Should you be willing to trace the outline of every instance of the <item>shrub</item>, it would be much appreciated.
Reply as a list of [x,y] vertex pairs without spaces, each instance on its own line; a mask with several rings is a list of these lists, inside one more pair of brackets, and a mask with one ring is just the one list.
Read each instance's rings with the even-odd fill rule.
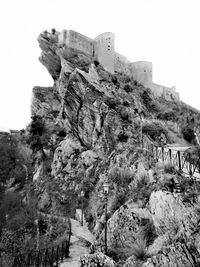
[[145,239],[146,241],[146,243],[148,246],[151,245],[157,236],[155,227],[153,221],[154,220],[147,219],[143,219],[141,222],[141,228],[140,235],[144,241]]
[[115,183],[118,187],[122,186],[124,187],[130,183],[133,177],[133,173],[127,168],[114,167],[109,171],[109,175],[108,179],[113,183]]
[[112,207],[112,211],[113,213],[118,209],[128,200],[127,195],[127,190],[121,190],[117,192],[115,196],[115,201]]
[[40,116],[34,115],[33,117],[32,115],[32,120],[29,127],[29,137],[27,141],[30,145],[31,148],[35,153],[39,151],[42,152],[43,157],[44,157],[45,159],[46,155],[44,151],[45,148],[49,148],[51,144],[50,139],[51,141],[51,135],[46,127],[44,119]]
[[118,138],[119,142],[127,142],[129,137],[129,136],[124,133],[119,133]]
[[185,140],[191,143],[191,142],[195,140],[195,136],[193,128],[190,126],[187,125],[183,127],[181,131]]
[[200,189],[199,184],[194,184],[193,182],[193,185],[189,186],[187,187],[189,188],[185,188],[184,194],[182,196],[182,201],[185,202],[189,203],[193,203],[197,202],[198,198],[198,197],[200,194]]
[[176,114],[175,112],[171,110],[172,111],[168,111],[159,113],[158,112],[157,119],[163,120],[174,121],[177,119]]
[[176,174],[177,171],[176,170],[173,164],[171,163],[165,163],[164,166],[164,172],[170,174]]
[[134,180],[134,184],[129,193],[130,198],[134,201],[137,202],[139,200],[143,201],[144,205],[148,202],[150,197],[151,193],[153,190],[154,189],[152,185],[150,184],[149,179],[147,176],[148,175],[142,175],[140,178],[135,181]]
[[149,135],[155,142],[161,134],[163,134],[167,137],[168,137],[167,130],[162,124],[156,121],[147,121],[149,122],[145,122],[147,123],[143,125],[142,131],[143,133]]
[[154,99],[153,101],[151,90],[150,89],[146,89],[141,95],[142,100],[144,104],[150,113],[151,112],[157,112],[158,110],[157,104],[156,106]]
[[132,249],[132,253],[136,260],[140,261],[144,261],[148,258],[147,243],[146,239],[144,238],[139,238],[135,243]]
[[125,84],[123,89],[128,93],[133,91],[133,89],[129,84]]
[[119,86],[119,82],[118,81],[117,76],[113,76],[112,79],[113,84],[116,84],[114,85]]

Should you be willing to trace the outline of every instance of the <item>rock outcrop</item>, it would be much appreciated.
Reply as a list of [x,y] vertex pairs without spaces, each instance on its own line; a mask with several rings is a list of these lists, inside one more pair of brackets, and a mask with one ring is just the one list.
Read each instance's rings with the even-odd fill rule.
[[[68,212],[83,205],[86,219],[90,228],[96,234],[96,240],[89,254],[81,259],[82,266],[116,266],[115,262],[103,254],[105,242],[104,237],[105,222],[108,218],[108,254],[117,260],[123,259],[124,267],[135,266],[151,267],[168,266],[199,266],[198,261],[200,249],[199,234],[199,218],[197,210],[193,203],[188,204],[183,201],[184,194],[176,194],[158,184],[162,166],[158,168],[155,164],[155,160],[152,156],[151,151],[142,147],[142,137],[152,142],[159,138],[160,134],[165,134],[170,142],[166,130],[158,120],[155,125],[153,118],[155,113],[160,107],[158,103],[148,90],[124,74],[117,73],[113,75],[105,71],[99,63],[94,61],[82,52],[63,46],[59,46],[56,32],[51,34],[46,32],[40,35],[38,39],[42,52],[40,60],[46,67],[55,82],[52,87],[37,87],[33,89],[32,115],[42,117],[45,121],[45,125],[51,137],[46,144],[45,159],[38,161],[34,178],[41,209],[49,208],[58,211],[59,207]],[[110,188],[107,200],[103,191],[104,182],[109,182]],[[143,248],[138,246],[138,240],[142,240]],[[107,205],[107,219],[105,215],[105,205]],[[84,197],[79,194],[84,190]],[[146,121],[141,118],[146,116]]]
[[98,266],[111,267],[116,267],[116,265],[114,261],[110,258],[102,253],[96,253],[94,254],[89,254],[85,256],[81,257],[80,262],[81,260],[81,266],[84,267]]

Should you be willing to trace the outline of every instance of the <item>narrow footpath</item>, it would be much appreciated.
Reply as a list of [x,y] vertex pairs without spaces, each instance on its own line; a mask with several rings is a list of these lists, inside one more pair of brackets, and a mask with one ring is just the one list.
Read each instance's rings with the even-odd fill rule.
[[[78,220],[70,219],[71,220],[72,234],[70,244],[70,253],[68,258],[62,263],[61,263],[60,267],[80,267],[80,257],[86,254],[88,254],[90,244],[93,243],[94,238],[92,234],[88,229],[84,220],[83,227]],[[77,210],[77,214],[80,215],[80,210]]]

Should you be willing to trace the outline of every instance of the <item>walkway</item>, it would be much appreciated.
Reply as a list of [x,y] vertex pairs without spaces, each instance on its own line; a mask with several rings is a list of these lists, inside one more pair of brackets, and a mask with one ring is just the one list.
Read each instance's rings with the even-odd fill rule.
[[69,258],[68,258],[62,263],[61,263],[60,267],[80,267],[80,257],[86,254],[88,254],[90,244],[93,243],[94,238],[93,236],[85,224],[82,226],[79,224],[81,223],[76,220],[72,219],[70,219],[71,221],[72,233],[70,245],[70,251]]
[[190,160],[190,158],[191,154],[187,153],[187,150],[191,147],[171,146],[167,146],[163,148],[162,147],[158,147],[154,149],[154,156],[161,162],[170,162],[175,165],[177,169],[182,170],[185,175],[192,176],[196,181],[200,181],[200,169],[199,167],[200,163],[200,159],[199,155],[198,158],[194,161]]

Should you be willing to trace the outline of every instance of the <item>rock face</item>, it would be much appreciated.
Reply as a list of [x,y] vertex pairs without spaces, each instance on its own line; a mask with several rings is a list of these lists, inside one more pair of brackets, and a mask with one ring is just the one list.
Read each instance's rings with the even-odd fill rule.
[[38,115],[42,117],[46,117],[53,120],[55,118],[56,118],[60,111],[60,100],[56,94],[55,92],[55,88],[51,87],[34,87],[32,93],[33,91],[33,97],[32,101],[31,110],[32,114],[34,114]]
[[[193,204],[184,203],[182,194],[177,195],[160,188],[156,184],[159,177],[151,151],[142,148],[141,139],[142,128],[146,122],[146,137],[143,131],[143,136],[149,140],[155,135],[159,137],[157,130],[153,128],[151,118],[151,109],[155,110],[155,100],[146,89],[124,74],[117,73],[113,75],[107,72],[87,55],[75,49],[58,46],[58,36],[56,32],[52,34],[44,32],[37,38],[43,53],[39,59],[45,66],[54,80],[53,87],[37,87],[33,88],[32,115],[42,117],[51,136],[46,143],[46,158],[38,160],[36,171],[34,176],[40,201],[39,207],[43,210],[49,206],[57,213],[60,206],[65,213],[83,205],[86,219],[90,228],[96,235],[96,242],[93,247],[92,254],[81,259],[82,266],[117,266],[112,260],[103,254],[104,248],[105,208],[107,203],[108,234],[108,252],[115,258],[123,253],[124,266],[157,266],[197,266],[200,248],[199,236],[199,216]],[[110,190],[106,201],[105,192],[103,191],[105,182],[109,182]],[[134,248],[140,238],[144,246],[141,254],[141,247]],[[142,121],[142,113],[148,118]],[[84,191],[84,198],[80,196],[80,191]],[[140,261],[142,252],[144,256]],[[113,169],[118,170],[112,173]]]
[[108,244],[110,248],[116,247],[121,248],[127,247],[127,248],[133,246],[135,242],[139,236],[141,232],[142,226],[146,223],[151,220],[151,216],[150,212],[146,209],[143,209],[138,207],[133,203],[131,204],[123,205],[116,211],[108,222]]
[[159,266],[164,267],[168,266],[181,267],[191,267],[200,266],[199,255],[195,249],[196,248],[188,248],[187,244],[176,243],[174,244],[169,245],[171,246],[166,247],[155,256],[154,256],[148,260],[146,260],[148,261],[141,266],[144,267],[150,267]]
[[162,234],[168,231],[177,231],[178,229],[179,234],[184,234],[189,239],[193,233],[197,233],[198,231],[199,219],[197,213],[196,213],[193,205],[183,204],[181,196],[175,197],[172,193],[160,191],[152,192],[150,199],[150,207],[152,216],[157,232]]

